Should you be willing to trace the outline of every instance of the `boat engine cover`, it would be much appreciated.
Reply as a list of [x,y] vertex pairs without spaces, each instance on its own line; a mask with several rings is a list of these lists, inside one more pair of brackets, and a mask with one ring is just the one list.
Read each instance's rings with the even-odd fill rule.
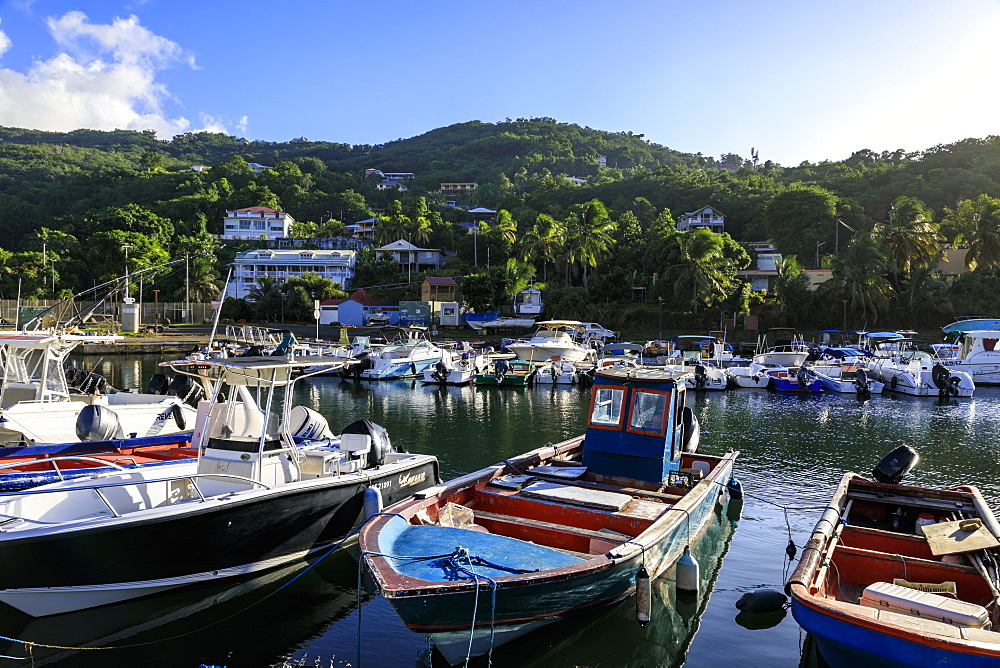
[[359,434],[368,435],[371,439],[371,447],[368,456],[368,467],[380,466],[385,463],[386,456],[392,449],[391,442],[387,430],[383,427],[367,419],[362,419],[354,422],[343,429],[342,434]]
[[85,405],[76,420],[75,430],[78,438],[84,442],[120,439],[124,437],[118,415],[112,410],[102,405]]
[[316,411],[307,407],[299,405],[292,408],[289,417],[289,431],[295,437],[312,440],[328,439],[333,437],[326,418]]
[[876,466],[873,471],[873,476],[877,482],[889,484],[899,484],[903,477],[915,467],[919,460],[919,455],[914,449],[907,445],[900,445],[884,457]]

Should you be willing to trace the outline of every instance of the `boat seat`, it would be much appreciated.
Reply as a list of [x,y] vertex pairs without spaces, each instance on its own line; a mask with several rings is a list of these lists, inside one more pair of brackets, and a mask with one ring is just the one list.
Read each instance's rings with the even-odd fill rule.
[[527,497],[564,504],[573,505],[613,512],[620,512],[632,499],[631,495],[621,493],[559,484],[543,481],[539,481],[526,486],[520,490],[520,494]]
[[862,606],[889,610],[894,612],[955,625],[982,629],[989,628],[990,623],[988,610],[976,604],[949,598],[936,594],[884,582],[876,582],[864,589],[860,602]]
[[358,457],[369,453],[371,448],[371,436],[364,434],[357,434],[352,433],[341,435],[340,444],[340,449],[351,456]]

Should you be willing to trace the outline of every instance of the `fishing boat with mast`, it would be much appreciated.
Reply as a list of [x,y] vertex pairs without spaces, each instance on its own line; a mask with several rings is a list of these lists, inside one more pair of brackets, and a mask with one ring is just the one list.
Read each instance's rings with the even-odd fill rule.
[[651,580],[675,571],[679,589],[697,588],[697,567],[689,552],[711,523],[716,505],[731,483],[736,451],[719,456],[697,453],[698,429],[692,412],[685,407],[686,386],[661,370],[605,367],[595,373],[587,433],[555,445],[547,445],[423,491],[367,522],[358,534],[363,565],[410,630],[428,634],[449,663],[459,663],[555,621],[636,595],[640,621],[648,621],[651,602]]

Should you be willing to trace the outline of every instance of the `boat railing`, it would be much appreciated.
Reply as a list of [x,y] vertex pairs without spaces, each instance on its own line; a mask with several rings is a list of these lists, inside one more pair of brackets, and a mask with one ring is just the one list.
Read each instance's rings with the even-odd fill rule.
[[[201,491],[196,479],[205,478],[216,479],[225,478],[270,490],[273,488],[264,483],[240,475],[217,473],[195,473],[190,474],[145,480],[110,481],[94,485],[84,485],[76,487],[36,488],[5,492],[0,492],[0,501],[5,497],[71,492],[76,491],[90,491],[96,494],[104,503],[115,517],[122,517],[102,492],[103,489],[132,486],[149,485],[179,481],[188,481],[196,493],[200,502],[206,502],[208,497]],[[114,466],[124,471],[128,469],[118,466]]]
[[[20,461],[4,463],[0,463],[0,469],[24,467],[42,464],[51,464],[60,480],[66,480],[63,476],[63,471],[59,466],[59,461],[72,461],[92,463],[113,468],[124,471],[126,468],[117,464],[118,459],[111,461],[93,457],[81,456],[61,456],[63,457],[42,458],[26,461]],[[123,459],[129,459],[135,466],[135,461],[130,458],[120,458]]]

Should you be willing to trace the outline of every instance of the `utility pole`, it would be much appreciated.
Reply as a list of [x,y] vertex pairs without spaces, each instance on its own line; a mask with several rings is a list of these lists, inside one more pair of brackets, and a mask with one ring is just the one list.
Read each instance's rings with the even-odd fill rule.
[[185,255],[185,309],[186,317],[188,322],[192,321],[190,312],[189,271],[189,255]]

